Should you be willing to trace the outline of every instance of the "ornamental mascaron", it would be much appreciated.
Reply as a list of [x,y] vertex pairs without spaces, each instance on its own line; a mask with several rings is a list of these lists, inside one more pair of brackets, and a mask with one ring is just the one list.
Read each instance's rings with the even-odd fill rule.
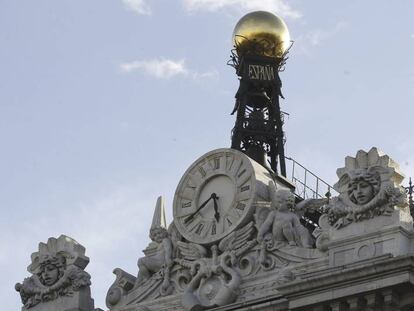
[[[337,169],[338,182],[332,187],[284,154],[283,114],[280,107],[282,83],[279,74],[284,68],[292,42],[286,25],[280,18],[269,12],[257,11],[243,16],[234,28],[232,56],[229,63],[235,70],[240,84],[236,93],[233,111],[235,122],[232,132],[231,147],[208,151],[191,163],[178,183],[172,205],[167,207],[162,196],[157,199],[149,233],[150,242],[137,262],[137,271],[126,272],[119,268],[114,269],[115,278],[106,295],[106,308],[111,311],[143,311],[262,310],[301,311],[414,310],[414,230],[405,190],[401,185],[404,177],[397,163],[378,149],[360,150],[345,159],[344,167]],[[21,296],[23,311],[97,311],[90,293],[91,276],[84,270],[89,261],[84,247],[71,238],[63,235],[39,244],[39,250],[32,254],[28,271],[32,275],[14,286]],[[165,208],[172,208],[174,220],[167,222]],[[286,160],[293,162],[293,170],[287,174]],[[306,176],[314,176],[316,185],[310,183]],[[301,168],[305,174],[302,179],[296,175]]]

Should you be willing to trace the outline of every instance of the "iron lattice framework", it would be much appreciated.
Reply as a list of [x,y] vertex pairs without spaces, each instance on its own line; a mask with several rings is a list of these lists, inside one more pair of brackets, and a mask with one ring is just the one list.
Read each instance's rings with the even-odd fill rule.
[[[256,161],[266,167],[270,165],[270,169],[286,177],[286,169],[284,149],[285,138],[282,127],[284,121],[280,107],[279,98],[284,98],[281,92],[282,83],[279,76],[279,72],[283,71],[286,60],[287,50],[281,58],[266,56],[266,52],[272,49],[272,43],[266,40],[249,41],[248,48],[244,48],[242,53],[237,53],[238,47],[236,46],[232,53],[231,59],[228,64],[235,68],[241,84],[236,94],[236,102],[232,114],[237,113],[235,125],[232,131],[232,148],[243,152]],[[277,46],[273,46],[274,51]]]
[[414,202],[413,197],[414,189],[414,185],[413,185],[411,177],[409,179],[409,183],[407,187],[404,187],[406,191],[408,198],[409,210],[410,208],[411,215],[414,215]]

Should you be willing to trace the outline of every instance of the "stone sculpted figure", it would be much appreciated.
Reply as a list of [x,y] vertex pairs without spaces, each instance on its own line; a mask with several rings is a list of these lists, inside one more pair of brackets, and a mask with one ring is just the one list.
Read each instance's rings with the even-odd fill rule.
[[400,185],[404,177],[399,170],[398,164],[375,148],[373,148],[368,152],[361,150],[357,153],[356,157],[347,157],[345,161],[345,167],[337,170],[339,180],[333,187],[341,194],[332,200],[324,209],[328,217],[329,223],[336,228],[340,228],[347,225],[352,222],[357,222],[366,219],[381,215],[390,215],[393,213],[395,206],[404,207],[407,205],[405,192]]
[[89,298],[85,300],[88,304],[87,308],[92,308],[93,302],[90,298],[89,286],[91,283],[89,274],[83,270],[90,260],[84,255],[85,249],[74,240],[66,236],[62,235],[57,239],[53,238],[49,238],[47,244],[40,243],[38,252],[32,254],[32,264],[27,268],[33,275],[22,282],[24,283],[17,283],[15,289],[20,293],[25,309],[29,309],[41,303],[52,302],[56,300],[60,297],[73,297],[74,293],[83,290],[84,294]]
[[291,191],[283,189],[276,190],[274,184],[275,183],[270,183],[269,188],[271,195],[271,205],[272,211],[268,214],[266,218],[259,228],[257,239],[259,243],[268,242],[272,243],[285,242],[292,246],[299,246],[309,248],[313,248],[313,241],[308,231],[300,222],[299,216],[293,211],[295,207],[295,199],[294,195]]
[[153,274],[163,269],[167,269],[171,267],[173,263],[172,256],[172,245],[168,232],[165,228],[160,227],[156,227],[151,229],[150,236],[151,240],[156,244],[156,249],[154,254],[139,258],[138,263],[139,271],[137,279],[137,283],[138,285],[150,278]]
[[62,256],[54,256],[46,255],[42,260],[40,264],[40,270],[38,274],[39,279],[42,284],[49,287],[56,283],[62,277],[64,273],[64,268],[66,264],[66,259]]
[[352,202],[358,205],[362,205],[366,204],[371,201],[374,197],[379,191],[381,182],[379,172],[371,172],[365,169],[357,169],[354,173],[348,184],[348,196]]
[[[132,300],[135,305],[145,300],[150,301],[160,296],[165,296],[170,295],[181,285],[171,280],[177,273],[177,269],[173,269],[177,250],[175,245],[181,238],[173,224],[167,230],[164,204],[164,200],[161,195],[157,200],[153,216],[152,224],[149,233],[151,241],[144,251],[145,256],[138,259],[138,274],[136,277],[117,267],[113,272],[117,277],[109,289],[106,298],[107,307],[111,310],[116,310],[130,304]],[[140,307],[136,310],[143,310],[146,308]]]
[[174,263],[173,258],[173,245],[166,227],[165,211],[164,207],[163,198],[159,196],[154,214],[149,236],[152,241],[144,252],[146,256],[138,259],[138,266],[139,270],[135,286],[138,287],[147,281],[150,277],[161,270],[163,273],[163,289],[166,290],[169,286],[169,277],[170,269]]

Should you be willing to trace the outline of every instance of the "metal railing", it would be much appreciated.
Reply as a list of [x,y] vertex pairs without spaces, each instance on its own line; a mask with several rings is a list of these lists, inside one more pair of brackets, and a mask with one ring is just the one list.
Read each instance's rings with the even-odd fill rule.
[[303,199],[309,199],[311,198],[316,199],[321,198],[330,197],[334,194],[336,195],[337,193],[332,186],[309,170],[301,164],[295,160],[289,157],[285,157],[285,159],[291,161],[292,165],[291,164],[290,171],[288,177],[294,183],[295,187],[295,194]]

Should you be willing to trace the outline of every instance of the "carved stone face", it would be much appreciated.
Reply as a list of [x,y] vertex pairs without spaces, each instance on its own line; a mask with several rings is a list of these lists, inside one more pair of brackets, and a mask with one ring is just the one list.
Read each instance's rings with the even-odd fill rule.
[[154,241],[158,243],[161,243],[163,240],[163,236],[159,234],[155,234],[154,237]]
[[278,190],[276,193],[276,202],[278,210],[283,211],[287,211],[291,209],[294,205],[294,197],[293,195],[290,191],[286,190]]
[[150,236],[150,237],[154,242],[158,243],[162,243],[163,239],[167,237],[168,235],[168,233],[166,229],[159,227],[160,228],[155,228],[151,229]]
[[40,276],[41,276],[42,283],[47,286],[50,286],[54,284],[58,281],[59,277],[59,270],[55,265],[51,264],[48,264],[44,266],[43,271],[42,271]]
[[355,198],[354,199],[358,205],[362,205],[366,204],[372,200],[374,196],[375,195],[373,186],[365,180],[361,180],[352,184],[352,191],[350,194],[351,198]]

